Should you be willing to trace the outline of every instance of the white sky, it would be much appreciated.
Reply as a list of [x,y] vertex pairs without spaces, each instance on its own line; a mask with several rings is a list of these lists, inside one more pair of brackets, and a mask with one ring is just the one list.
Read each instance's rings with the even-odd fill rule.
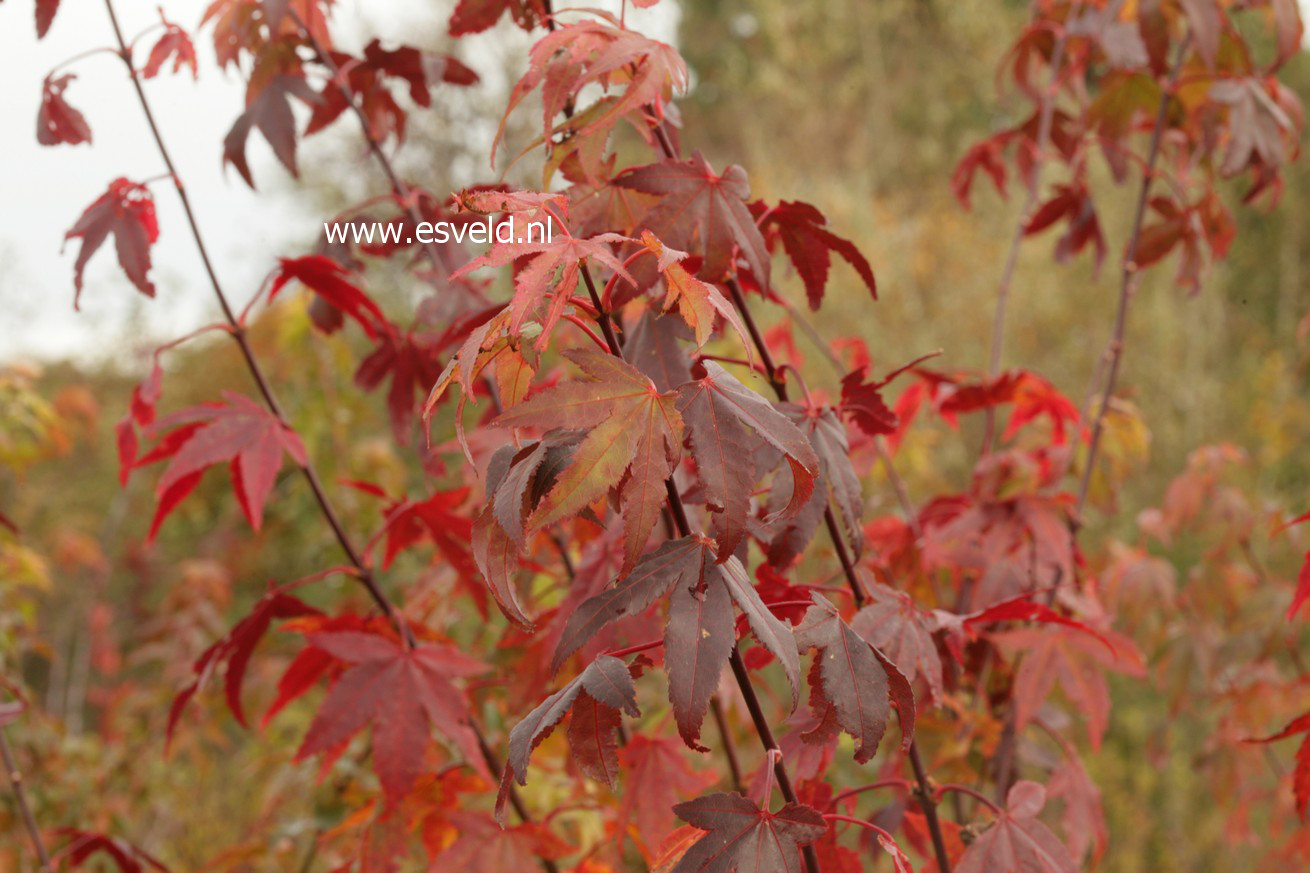
[[[87,363],[125,355],[124,335],[159,341],[219,318],[176,196],[167,181],[153,184],[162,235],[153,250],[156,300],[146,300],[124,278],[109,242],[89,261],[80,313],[73,312],[72,264],[80,241],[73,240],[61,256],[62,235],[116,176],[140,181],[164,171],[121,61],[107,53],[86,58],[62,71],[78,74],[64,96],[86,116],[94,139],[90,145],[42,147],[35,138],[42,79],[53,66],[85,50],[113,42],[103,2],[66,0],[44,41],[35,40],[32,0],[0,2],[0,272],[0,361],[20,359],[50,360],[72,356]],[[165,73],[145,83],[164,137],[190,194],[219,277],[235,304],[242,306],[279,254],[294,254],[293,244],[313,233],[322,217],[297,209],[292,180],[274,160],[260,134],[252,133],[248,146],[253,173],[263,193],[251,192],[234,170],[222,171],[221,141],[243,107],[244,84],[235,70],[218,73],[208,30],[194,34],[207,1],[164,0],[166,14],[196,36],[201,78]],[[339,46],[355,51],[376,34],[387,44],[416,41],[416,34],[441,34],[451,3],[396,0],[338,0],[332,28]],[[677,12],[666,2],[652,11],[628,10],[628,21],[655,38],[671,40],[676,30]],[[155,2],[120,0],[115,6],[128,39],[157,20]],[[494,33],[459,42],[459,55],[477,69],[480,45],[507,35]],[[138,49],[139,64],[154,41],[147,37]],[[585,2],[577,5],[617,8],[617,2]],[[343,119],[339,124],[344,135],[358,136]],[[313,154],[313,139],[301,156]]]

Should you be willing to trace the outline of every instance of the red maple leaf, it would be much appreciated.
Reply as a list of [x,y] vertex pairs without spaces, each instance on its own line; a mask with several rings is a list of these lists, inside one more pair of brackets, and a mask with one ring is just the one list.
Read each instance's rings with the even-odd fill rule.
[[1003,871],[1024,871],[1028,873],[1075,873],[1077,867],[1066,848],[1050,830],[1036,818],[1045,804],[1046,790],[1039,784],[1029,781],[1019,781],[1009,790],[1006,809],[999,813],[995,822],[971,843],[955,868],[958,873],[999,873]]
[[296,760],[322,753],[334,754],[370,722],[373,727],[373,761],[387,801],[392,804],[402,798],[422,772],[424,756],[432,726],[454,743],[470,766],[489,779],[463,694],[450,683],[451,678],[485,673],[486,665],[442,644],[425,644],[411,649],[381,635],[352,631],[314,633],[308,643],[350,666],[332,686],[297,753]]
[[720,177],[698,151],[689,161],[667,160],[627,170],[613,181],[614,185],[650,194],[662,195],[661,199],[644,217],[641,223],[666,244],[702,257],[700,275],[708,281],[718,281],[733,272],[734,252],[739,251],[755,277],[767,285],[769,274],[769,258],[765,243],[746,204],[750,191],[745,171],[737,165],[729,166]]
[[801,278],[806,290],[808,303],[813,310],[819,310],[828,283],[832,253],[838,254],[853,267],[875,300],[877,296],[876,280],[870,265],[861,252],[848,240],[837,236],[828,230],[826,217],[813,205],[798,201],[782,201],[770,208],[760,200],[750,204],[750,212],[755,216],[770,251],[779,243]]
[[139,291],[149,297],[155,297],[155,287],[147,276],[151,267],[150,246],[157,240],[159,232],[153,198],[147,187],[121,177],[111,182],[106,192],[88,207],[65,236],[65,241],[75,238],[81,238],[81,246],[75,262],[75,310],[83,288],[83,274],[87,262],[112,233],[119,264]]
[[193,665],[194,680],[176,695],[170,709],[166,731],[167,742],[170,742],[179,717],[185,706],[221,665],[225,666],[224,682],[227,705],[238,723],[245,727],[247,723],[241,700],[241,691],[248,663],[255,647],[266,633],[273,620],[309,615],[320,615],[320,611],[281,589],[271,588],[248,613],[221,638],[202,652]]
[[776,813],[761,809],[738,793],[716,793],[680,804],[673,809],[679,817],[707,833],[688,849],[671,873],[731,873],[735,871],[775,871],[779,873],[802,873],[800,848],[819,840],[828,830],[828,823],[816,809],[790,802]]
[[[337,262],[322,255],[310,255],[297,258],[281,258],[268,293],[268,301],[272,301],[281,290],[292,281],[298,281],[316,294],[318,298],[358,323],[372,340],[391,327],[385,316],[373,300],[359,286],[354,276]],[[335,328],[326,327],[333,321],[316,320],[315,323],[327,333],[332,333]]]
[[187,32],[174,23],[165,18],[161,9],[159,13],[164,27],[164,32],[151,50],[146,63],[142,70],[142,75],[147,79],[155,77],[172,57],[172,71],[175,75],[185,66],[189,66],[193,73],[193,79],[198,77],[198,68],[195,47]]
[[70,82],[77,77],[73,74],[66,74],[57,78],[46,77],[43,83],[41,102],[37,123],[37,140],[43,145],[91,143],[92,139],[91,131],[82,113],[65,101],[63,94]]
[[234,492],[245,516],[254,529],[260,529],[265,501],[272,488],[285,451],[299,466],[306,463],[305,450],[299,436],[263,406],[243,395],[224,391],[225,402],[204,404],[176,412],[159,421],[156,430],[173,429],[160,438],[154,449],[134,464],[138,467],[169,459],[156,487],[159,503],[148,537],[153,540],[166,516],[195,488],[206,469],[221,462],[230,462]]
[[303,77],[296,75],[278,74],[254,87],[259,80],[252,79],[247,95],[246,108],[233,125],[224,139],[223,164],[231,163],[250,187],[254,188],[253,178],[245,154],[246,142],[252,129],[258,129],[265,137],[277,158],[294,177],[298,177],[296,154],[296,124],[289,98],[295,96],[308,105],[314,106],[319,100]]

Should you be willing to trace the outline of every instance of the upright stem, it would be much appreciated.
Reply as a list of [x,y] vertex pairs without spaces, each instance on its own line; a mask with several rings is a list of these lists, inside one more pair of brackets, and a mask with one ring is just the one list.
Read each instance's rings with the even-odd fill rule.
[[1180,44],[1161,97],[1151,136],[1131,233],[1127,243],[1121,273],[1120,291],[1113,331],[1106,352],[1109,362],[1090,441],[1071,526],[1075,534],[1081,527],[1092,476],[1103,433],[1104,423],[1119,373],[1125,336],[1128,311],[1136,287],[1138,268],[1136,257],[1140,237],[1167,119],[1168,110],[1186,53],[1194,35],[1189,31]]
[[[988,372],[994,378],[1000,369],[1009,296],[1017,264],[1019,252],[1040,192],[1041,178],[1049,143],[1059,80],[1067,48],[1067,29],[1062,29],[1053,50],[1050,63],[1050,78],[1041,100],[1037,137],[1034,147],[1034,159],[1031,178],[998,284]],[[987,406],[982,454],[989,455],[994,447],[996,424],[994,406]]]
[[[735,645],[728,660],[736,682],[745,702],[757,734],[766,753],[774,754],[773,773],[784,799],[790,803],[799,802],[778,747],[738,649]],[[592,302],[598,314],[597,320],[614,356],[623,361],[623,353],[614,331],[612,320],[605,308],[587,265],[583,261],[580,271]],[[671,475],[666,481],[667,504],[679,535],[683,537],[691,536],[692,532],[686,511]],[[821,873],[817,854],[811,845],[801,849],[808,873]]]
[[[134,67],[131,51],[124,38],[112,0],[104,0],[119,48],[119,54],[125,64],[158,151],[175,185],[189,226],[213,291],[249,371],[270,411],[279,422],[290,428],[290,424],[250,344],[245,327],[237,319],[213,267],[188,196],[163,139],[148,99]],[[414,633],[381,588],[373,572],[346,532],[335,509],[327,496],[314,466],[308,459],[300,467],[321,512],[350,563],[356,568],[358,578],[379,610],[391,620],[408,646],[415,646]],[[486,763],[494,775],[500,775],[500,764],[476,721],[470,720],[471,725]],[[512,806],[524,821],[531,820],[518,792],[511,785],[510,798]],[[558,868],[553,861],[542,859],[542,866],[549,873],[556,873]],[[394,182],[404,187],[393,175]]]
[[[939,873],[950,873],[950,862],[936,810],[936,798],[918,749],[916,740],[911,740],[909,755],[919,786],[918,796],[932,840]],[[777,375],[777,367],[770,350],[755,322],[736,278],[730,278],[727,283],[730,295],[755,345],[778,400],[787,401],[787,386]],[[857,608],[866,602],[865,592],[856,572],[854,562],[837,522],[830,502],[825,506],[824,521]]]
[[37,823],[28,801],[22,774],[18,767],[3,729],[0,727],[0,756],[9,779],[16,802],[36,855],[39,860],[41,873],[53,873],[51,858],[45,846]]

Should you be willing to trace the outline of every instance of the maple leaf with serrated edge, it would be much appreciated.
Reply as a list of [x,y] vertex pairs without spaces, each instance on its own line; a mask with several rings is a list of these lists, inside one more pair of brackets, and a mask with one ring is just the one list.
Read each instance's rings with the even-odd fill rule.
[[248,727],[241,699],[241,691],[248,663],[255,647],[266,633],[273,620],[310,615],[322,615],[320,611],[281,589],[271,588],[248,613],[221,638],[203,651],[193,664],[192,669],[195,679],[176,695],[170,708],[166,730],[166,747],[171,741],[178,719],[187,704],[220,666],[225,666],[224,683],[227,704],[234,718],[244,727]]
[[553,120],[572,106],[579,93],[588,86],[597,85],[607,92],[611,85],[622,82],[625,86],[622,97],[600,99],[601,111],[571,113],[574,117],[565,122],[573,137],[603,139],[624,116],[646,112],[650,106],[659,114],[664,103],[688,86],[688,70],[676,48],[624,28],[607,13],[596,13],[606,20],[585,20],[556,26],[533,46],[529,55],[529,68],[514,86],[492,147],[493,160],[511,112],[539,86],[543,86],[543,138],[549,142],[557,131]]
[[943,691],[943,665],[933,638],[933,619],[931,614],[917,608],[908,595],[878,583],[867,586],[870,601],[852,617],[850,625],[855,632],[891,660],[911,684],[921,675],[928,686],[930,701],[941,701]]
[[590,429],[574,450],[571,464],[560,473],[527,522],[533,530],[577,514],[618,484],[625,537],[625,572],[636,563],[656,522],[667,495],[665,484],[680,454],[683,426],[673,394],[659,392],[648,378],[618,358],[590,349],[566,351],[566,356],[584,371],[588,379],[567,381],[534,396],[500,415],[493,424],[506,427],[530,426],[573,430]]
[[435,383],[442,369],[436,355],[434,343],[423,335],[410,332],[401,333],[386,329],[378,338],[376,347],[360,364],[354,375],[355,384],[366,391],[372,391],[389,377],[390,384],[387,394],[387,411],[396,441],[402,445],[409,445],[416,408],[416,394],[421,397],[426,387]]
[[614,185],[650,194],[662,195],[660,200],[642,219],[641,224],[666,244],[703,257],[699,276],[710,281],[719,281],[733,272],[733,252],[739,250],[754,276],[767,286],[769,277],[769,260],[766,245],[746,204],[750,191],[745,171],[737,165],[728,166],[722,176],[717,175],[698,151],[689,161],[668,160],[628,169],[612,181]]
[[484,673],[488,665],[464,655],[450,646],[428,643],[410,649],[384,636],[354,631],[320,632],[309,637],[309,644],[350,665],[329,691],[297,752],[296,760],[339,749],[368,724],[373,724],[372,758],[388,804],[399,802],[423,770],[423,759],[432,726],[455,745],[469,765],[490,780],[463,695],[449,680]]
[[41,101],[37,123],[37,137],[39,144],[44,145],[91,143],[92,138],[91,132],[83,114],[66,102],[63,95],[70,82],[77,77],[73,74],[66,74],[57,78],[46,77],[43,83]]
[[138,847],[120,838],[74,828],[60,828],[57,833],[69,842],[53,856],[52,862],[61,866],[66,862],[71,868],[79,867],[95,855],[106,855],[114,864],[120,873],[143,873],[148,868],[165,873],[169,870],[162,862]]
[[[636,717],[641,715],[636,703],[636,689],[627,665],[618,658],[602,655],[586,667],[584,671],[530,712],[510,733],[509,750],[496,806],[496,818],[503,823],[505,807],[512,782],[525,785],[531,751],[549,735],[583,694],[602,706]],[[617,729],[617,720],[612,727]]]
[[694,772],[688,763],[686,750],[676,739],[653,737],[636,734],[618,751],[625,782],[618,814],[618,833],[624,833],[633,828],[644,856],[651,859],[674,822],[673,808],[679,800],[704,790],[718,780],[713,772]]
[[1130,676],[1141,677],[1145,673],[1140,653],[1129,638],[1109,632],[1099,634],[1110,643],[1077,629],[1058,627],[1035,629],[1027,628],[991,634],[991,640],[1004,650],[1024,653],[1014,678],[1014,701],[1016,729],[1021,729],[1029,722],[1058,683],[1083,717],[1092,749],[1098,749],[1109,721],[1110,697],[1104,671],[1111,670]]
[[185,66],[189,66],[193,73],[193,79],[198,79],[198,68],[195,47],[187,32],[177,25],[165,18],[161,8],[159,15],[165,31],[152,48],[142,72],[143,77],[147,79],[154,78],[168,61],[172,58],[172,71],[175,75]]
[[841,382],[841,411],[849,416],[859,429],[867,435],[873,437],[890,435],[896,432],[898,421],[896,414],[887,406],[881,395],[881,390],[887,382],[865,383],[865,371],[863,367],[845,375]]
[[693,330],[697,346],[703,346],[711,336],[716,317],[721,317],[734,328],[749,354],[753,348],[735,307],[726,299],[718,288],[691,275],[680,262],[687,258],[687,254],[667,247],[648,231],[642,231],[641,242],[657,260],[657,265],[665,284],[667,294],[662,307],[666,313],[675,308],[686,324]]
[[691,748],[702,749],[697,739],[709,703],[736,642],[733,603],[743,612],[756,639],[780,661],[792,690],[793,706],[799,697],[800,671],[795,641],[788,626],[775,617],[761,599],[735,556],[719,564],[709,542],[701,538],[686,537],[662,544],[644,556],[618,584],[584,601],[567,619],[551,663],[554,670],[602,628],[621,617],[640,613],[671,590],[664,644],[670,698],[680,735]]
[[301,76],[281,74],[272,77],[257,90],[248,90],[246,108],[224,138],[223,165],[232,164],[251,188],[255,187],[246,156],[246,143],[252,129],[258,129],[265,137],[278,160],[294,177],[298,177],[296,154],[296,124],[289,97],[293,96],[312,106],[320,99]]
[[352,96],[364,118],[370,135],[380,143],[394,133],[399,143],[404,140],[407,114],[396,101],[389,86],[391,79],[407,84],[410,98],[421,107],[431,106],[430,87],[438,82],[467,86],[478,82],[477,74],[452,56],[427,55],[410,45],[386,50],[376,38],[366,45],[360,58],[344,52],[331,52],[330,57],[345,83],[333,79],[325,82],[304,133],[307,137],[327,127],[351,106],[346,94]]
[[156,423],[156,430],[172,429],[160,438],[153,450],[134,463],[136,468],[169,459],[156,487],[158,506],[148,537],[153,540],[165,518],[195,488],[206,469],[221,462],[230,462],[234,493],[248,521],[256,531],[261,527],[264,504],[282,465],[283,452],[289,454],[295,463],[303,466],[306,462],[305,450],[299,436],[263,406],[240,394],[224,390],[224,402],[199,405],[172,414]]
[[855,761],[865,763],[873,757],[886,729],[892,702],[896,702],[902,730],[902,750],[908,749],[912,740],[915,711],[913,693],[906,678],[885,656],[864,640],[844,621],[836,608],[819,594],[813,594],[814,605],[809,608],[795,634],[797,644],[801,649],[817,648],[816,664],[821,694],[816,698],[812,691],[812,704],[819,703],[819,710],[814,713],[821,723],[829,716],[821,708],[828,705],[837,724],[856,740]]
[[705,487],[714,521],[720,559],[731,556],[746,533],[746,518],[757,472],[751,454],[750,431],[784,456],[792,473],[793,486],[788,501],[777,515],[794,516],[810,500],[820,468],[819,459],[807,437],[785,415],[714,361],[704,360],[693,368],[695,380],[678,387],[678,408],[688,428],[700,479]]
[[1026,873],[1075,873],[1077,867],[1063,843],[1036,817],[1045,804],[1046,790],[1040,784],[1029,781],[1020,781],[1010,788],[1005,809],[999,813],[994,823],[968,846],[955,869],[959,873],[999,873],[1003,871],[1022,871]]
[[732,873],[738,871],[771,871],[775,873],[802,873],[800,848],[819,840],[828,831],[828,823],[816,809],[796,803],[789,803],[776,813],[763,810],[740,794],[723,792],[709,795],[677,805],[674,810],[678,817],[707,833],[685,852],[671,873]]
[[[370,339],[376,339],[389,328],[389,323],[379,307],[358,285],[355,277],[336,261],[321,255],[309,255],[296,258],[279,258],[279,265],[273,275],[273,280],[269,288],[268,299],[270,304],[291,281],[297,281],[313,292],[316,296],[351,318],[363,329]],[[325,329],[324,333],[332,333],[332,330]]]
[[551,234],[552,241],[532,240],[538,236],[535,231],[528,234],[528,241],[495,242],[488,253],[472,260],[453,273],[450,278],[456,280],[482,267],[502,267],[528,255],[534,255],[514,276],[515,293],[509,307],[509,331],[516,336],[522,332],[524,322],[542,306],[549,294],[552,299],[543,319],[541,332],[536,341],[536,349],[545,349],[553,329],[570,305],[579,280],[581,261],[590,259],[614,271],[631,283],[636,284],[623,264],[611,251],[608,244],[628,241],[626,237],[613,233],[606,233],[586,239],[571,236],[562,222],[553,219],[553,214],[543,208],[549,221],[560,232]]
[[83,273],[89,259],[112,233],[119,264],[135,287],[148,297],[155,297],[155,287],[147,276],[151,267],[150,248],[156,241],[159,233],[153,197],[147,187],[121,177],[111,182],[106,192],[86,209],[65,236],[65,242],[76,237],[82,242],[74,267],[75,298],[73,308],[78,309],[83,286]]
[[827,219],[815,206],[804,202],[782,201],[770,208],[762,201],[754,201],[749,207],[771,252],[779,242],[803,283],[810,308],[817,311],[821,305],[829,279],[831,254],[835,252],[852,266],[875,300],[877,296],[876,278],[868,261],[850,241],[834,234],[826,227]]

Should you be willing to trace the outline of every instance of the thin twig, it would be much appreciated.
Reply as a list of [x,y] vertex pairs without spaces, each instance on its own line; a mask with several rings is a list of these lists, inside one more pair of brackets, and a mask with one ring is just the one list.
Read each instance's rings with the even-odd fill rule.
[[35,852],[39,860],[41,873],[53,873],[51,859],[28,801],[22,774],[18,767],[3,729],[0,727],[0,756],[12,787],[14,797]]
[[1122,265],[1120,291],[1113,332],[1107,347],[1109,364],[1092,433],[1071,525],[1074,534],[1081,528],[1092,475],[1100,445],[1105,420],[1119,373],[1125,336],[1128,310],[1135,290],[1138,272],[1136,255],[1167,119],[1168,109],[1173,96],[1183,61],[1193,37],[1190,29],[1179,46],[1162,95],[1153,127],[1133,224]]
[[[1062,28],[1053,49],[1050,64],[1050,77],[1046,89],[1042,92],[1037,137],[1034,146],[1033,162],[1030,181],[998,284],[988,372],[990,377],[995,378],[1000,370],[1009,297],[1022,242],[1025,237],[1040,192],[1041,178],[1048,150],[1056,100],[1067,47],[1068,28]],[[995,407],[988,405],[986,412],[985,428],[981,455],[990,455],[994,447],[996,426]],[[1075,4],[1068,14],[1073,15],[1079,4]]]

